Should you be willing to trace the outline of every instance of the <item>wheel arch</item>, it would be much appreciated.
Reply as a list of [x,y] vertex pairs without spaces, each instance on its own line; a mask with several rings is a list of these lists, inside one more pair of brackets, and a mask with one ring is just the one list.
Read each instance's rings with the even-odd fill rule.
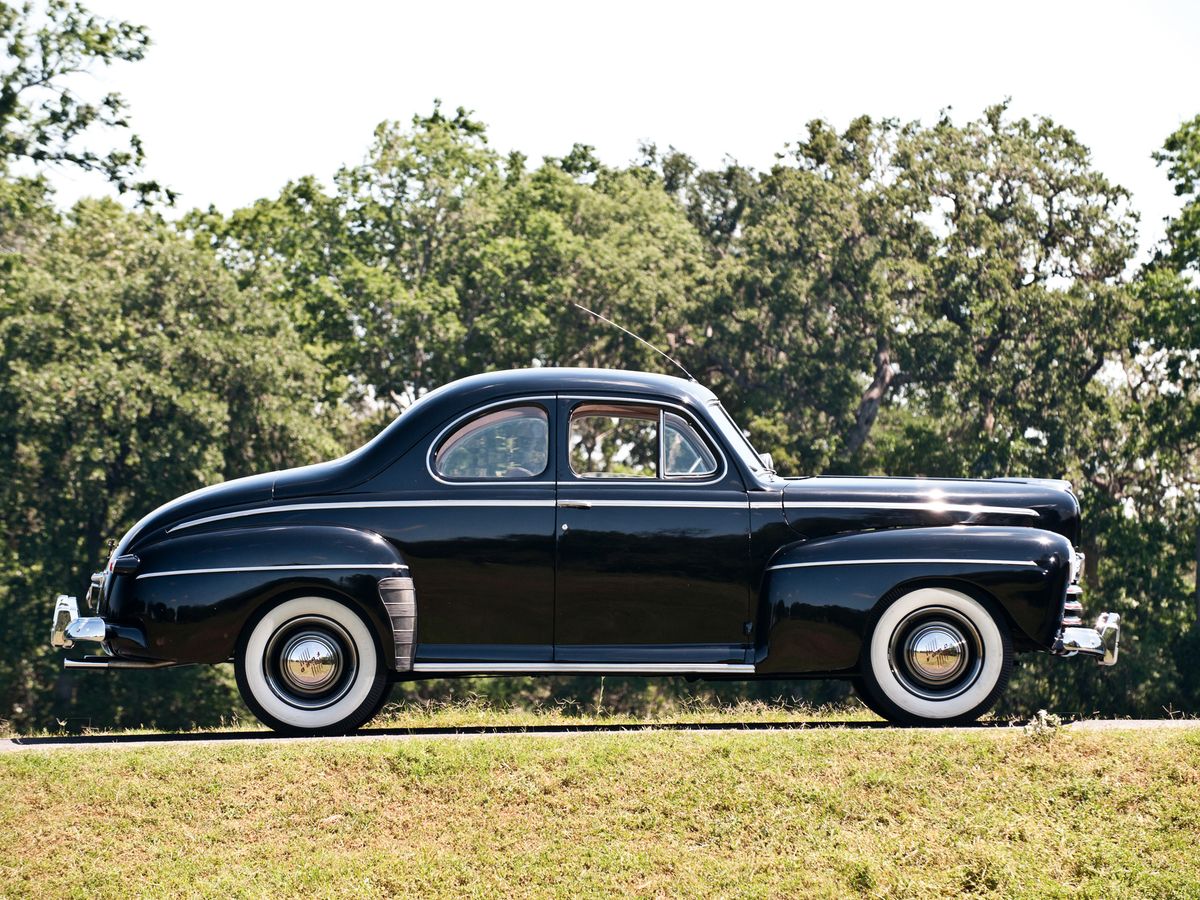
[[[969,579],[932,575],[921,575],[897,584],[885,592],[874,605],[866,622],[866,634],[870,634],[887,608],[900,599],[916,591],[928,588],[941,588],[965,594],[983,605],[993,617],[1002,622],[1014,640],[1024,634],[1012,614],[990,590]],[[867,651],[865,642],[862,653]]]
[[390,633],[384,623],[386,619],[380,613],[380,604],[369,603],[360,592],[347,589],[345,584],[323,580],[282,582],[264,586],[264,591],[252,604],[250,611],[243,621],[234,646],[240,652],[249,636],[260,621],[274,609],[292,600],[311,596],[335,601],[355,611],[366,623],[376,645],[376,650],[386,663],[389,658]]

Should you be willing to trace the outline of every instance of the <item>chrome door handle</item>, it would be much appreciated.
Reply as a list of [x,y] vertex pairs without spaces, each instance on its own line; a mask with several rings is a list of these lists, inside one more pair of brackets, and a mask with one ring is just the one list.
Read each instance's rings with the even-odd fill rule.
[[558,507],[562,508],[585,509],[593,508],[591,502],[584,500],[559,500],[557,503]]

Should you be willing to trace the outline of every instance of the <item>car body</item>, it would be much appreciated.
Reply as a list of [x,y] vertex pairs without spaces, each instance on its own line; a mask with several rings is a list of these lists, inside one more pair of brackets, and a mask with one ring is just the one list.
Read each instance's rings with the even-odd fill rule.
[[708,389],[674,376],[596,369],[538,368],[469,376],[426,394],[364,447],[336,461],[231,481],[185,495],[148,514],[123,537],[88,591],[86,616],[71,596],[56,600],[52,641],[58,647],[97,643],[99,653],[65,663],[72,667],[137,668],[235,661],[243,694],[257,715],[278,730],[305,733],[344,731],[362,725],[378,708],[390,682],[401,679],[492,674],[618,673],[748,679],[851,678],[868,705],[895,721],[947,723],[970,720],[991,706],[1006,682],[1014,651],[1084,654],[1110,665],[1117,655],[1119,617],[1105,613],[1090,627],[1080,621],[1080,507],[1066,482],[1026,479],[971,480],[859,477],[780,478],[774,473]]

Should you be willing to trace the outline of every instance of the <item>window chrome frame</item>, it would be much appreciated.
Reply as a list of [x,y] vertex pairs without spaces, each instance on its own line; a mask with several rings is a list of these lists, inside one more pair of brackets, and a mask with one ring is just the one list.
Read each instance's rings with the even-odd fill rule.
[[[671,478],[677,479],[684,478],[702,478],[711,476],[719,470],[719,466],[693,475],[688,473],[672,475],[667,471],[666,464],[666,444],[665,440],[666,424],[665,418],[669,411],[659,405],[659,477],[663,480]],[[697,437],[712,456],[715,465],[717,461],[716,454],[711,453],[710,443],[692,423],[688,417],[672,412],[680,420],[694,431]]]
[[[539,484],[546,486],[554,486],[554,456],[553,424],[555,417],[552,411],[556,395],[533,395],[508,398],[476,407],[457,417],[441,430],[430,443],[426,455],[426,469],[433,480],[441,484],[457,486],[495,486],[500,484],[519,485]],[[529,478],[454,479],[445,477],[436,472],[435,461],[436,453],[447,437],[460,425],[491,410],[522,405],[538,405],[546,412],[548,428],[547,464],[543,471]]]
[[601,417],[624,418],[649,422],[653,421],[657,427],[655,470],[651,475],[618,475],[605,472],[581,473],[574,469],[571,458],[571,443],[573,422],[576,417],[576,409],[585,405],[584,403],[577,404],[569,412],[566,425],[567,429],[566,459],[570,474],[584,483],[615,481],[626,483],[643,483],[661,480],[663,456],[661,436],[662,432],[663,410],[657,403],[628,403],[629,407],[638,407],[656,414],[653,419],[646,416],[623,415],[619,413],[584,414],[580,418]]
[[[660,433],[660,458],[662,453],[661,426],[662,410],[669,409],[679,414],[685,421],[690,423],[699,435],[715,453],[718,460],[718,469],[710,476],[662,476],[661,458],[658,477],[650,478],[609,476],[605,477],[579,477],[571,468],[569,473],[575,476],[574,480],[557,480],[558,487],[600,484],[628,486],[643,485],[658,487],[670,486],[677,488],[710,486],[722,482],[730,472],[729,462],[722,443],[714,438],[709,428],[693,412],[683,405],[655,397],[571,394],[559,394],[558,399],[572,402],[573,406],[568,412],[566,426],[569,443],[570,419],[577,401],[584,402],[607,402],[637,406],[652,406],[659,409]],[[565,448],[568,466],[570,465],[569,446]]]

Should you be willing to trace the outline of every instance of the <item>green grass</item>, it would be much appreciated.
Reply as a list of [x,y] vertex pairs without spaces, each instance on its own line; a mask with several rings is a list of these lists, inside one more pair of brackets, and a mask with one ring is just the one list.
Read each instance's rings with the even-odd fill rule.
[[284,896],[608,896],[613,894],[751,896],[1200,896],[1200,733],[1179,731],[1081,733],[1053,728],[1034,738],[1017,728],[959,732],[817,729],[732,733],[629,732],[560,736],[510,735],[410,740],[176,746],[76,751],[24,751],[0,756],[0,896]]
[[[556,726],[568,727],[707,723],[720,724],[810,724],[816,726],[845,722],[878,721],[877,717],[856,701],[850,706],[812,706],[804,703],[780,699],[774,702],[746,701],[725,705],[694,699],[675,699],[648,715],[631,714],[577,702],[537,705],[501,705],[476,696],[452,701],[406,701],[390,704],[367,726],[368,730],[384,729],[525,728]],[[196,734],[215,732],[262,731],[266,728],[253,718],[231,718],[218,727],[186,729],[181,733]],[[65,729],[48,729],[35,732],[16,732],[0,721],[0,738],[59,736],[67,734]],[[147,728],[126,728],[106,730],[83,729],[84,735],[153,735],[155,730]]]

